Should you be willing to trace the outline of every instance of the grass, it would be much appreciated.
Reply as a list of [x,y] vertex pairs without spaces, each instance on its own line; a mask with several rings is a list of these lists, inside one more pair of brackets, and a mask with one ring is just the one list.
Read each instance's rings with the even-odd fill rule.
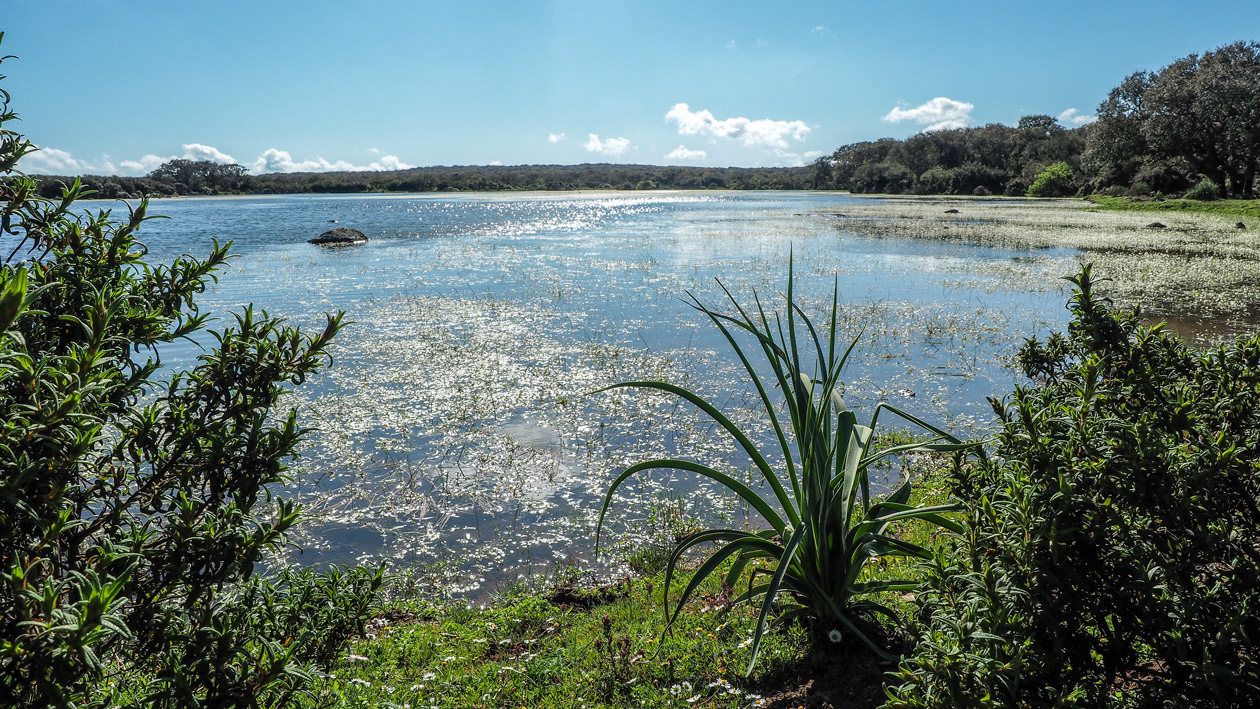
[[[1092,195],[1086,199],[1099,209],[1119,211],[1162,212],[1197,212],[1255,218],[1260,218],[1260,199],[1227,199],[1208,201],[1189,200],[1185,199],[1139,200],[1130,198],[1101,195]],[[1252,229],[1258,225],[1247,225]]]
[[[803,625],[777,625],[765,635],[752,677],[743,677],[757,620],[756,607],[727,605],[735,591],[720,585],[720,575],[711,576],[682,610],[671,631],[665,635],[663,568],[642,566],[643,573],[599,586],[573,566],[559,566],[548,576],[504,588],[483,605],[455,599],[399,598],[370,623],[368,636],[356,641],[329,677],[319,682],[303,706],[360,707],[655,707],[874,707],[883,702],[882,677],[894,667],[851,638],[839,644],[829,643],[822,628],[813,634]],[[920,455],[901,461],[901,468],[917,480],[916,503],[942,502],[947,457]],[[939,533],[926,523],[902,525],[905,540],[931,547],[940,543]],[[892,559],[880,573],[914,573],[913,560]],[[906,610],[914,609],[912,594],[889,594],[888,603]],[[904,642],[898,628],[886,624],[877,628],[888,642]],[[671,603],[677,599],[690,575],[683,573],[670,590]],[[891,432],[880,445],[912,442],[905,433]]]

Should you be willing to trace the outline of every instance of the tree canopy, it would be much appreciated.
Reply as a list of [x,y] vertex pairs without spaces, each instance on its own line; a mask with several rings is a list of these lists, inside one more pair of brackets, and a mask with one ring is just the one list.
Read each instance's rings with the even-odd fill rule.
[[1260,43],[1236,42],[1202,54],[1187,56],[1154,73],[1142,71],[1130,75],[1110,92],[1098,109],[1098,123],[1088,142],[1086,160],[1102,185],[1146,183],[1156,190],[1183,191],[1204,177],[1217,184],[1226,195],[1252,197],[1260,159]]

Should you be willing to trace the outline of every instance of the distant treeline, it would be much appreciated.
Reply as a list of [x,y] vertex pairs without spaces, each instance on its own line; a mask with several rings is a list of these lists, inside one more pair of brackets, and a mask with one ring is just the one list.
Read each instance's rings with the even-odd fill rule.
[[1053,164],[1064,162],[1077,174],[1081,169],[1081,159],[1090,127],[1066,129],[1050,116],[1035,115],[1023,118],[1015,128],[999,124],[921,133],[904,140],[890,138],[847,145],[815,162],[811,187],[815,189],[843,189],[864,193],[966,194],[987,195],[991,194],[1024,195],[1042,170]]
[[[161,196],[241,194],[405,192],[548,190],[554,191],[612,189],[617,190],[676,189],[787,190],[811,188],[811,168],[722,168],[609,164],[427,167],[395,171],[284,173],[250,176],[242,166],[174,159],[144,177],[82,176],[83,182],[101,198],[130,198],[144,195]],[[59,196],[62,182],[70,183],[75,177],[39,176],[41,193],[48,197]]]
[[1097,108],[1097,123],[1069,130],[1047,115],[1026,116],[1014,128],[998,124],[918,134],[905,140],[886,139],[847,145],[815,162],[812,188],[870,192],[936,194],[990,194],[1054,196],[1100,192],[1138,196],[1181,195],[1196,199],[1214,199],[1221,196],[1249,198],[1255,194],[1260,163],[1260,43],[1237,42],[1203,54],[1184,57],[1156,72],[1139,71],[1124,79]]
[[[735,190],[834,189],[865,193],[1063,196],[1104,192],[1115,195],[1170,196],[1211,199],[1223,196],[1251,197],[1255,193],[1260,157],[1260,43],[1239,42],[1199,55],[1185,57],[1156,72],[1139,71],[1124,79],[1097,108],[1097,123],[1070,129],[1048,115],[1025,116],[1014,127],[998,124],[920,133],[904,140],[888,138],[847,145],[803,168],[723,168],[608,164],[429,167],[380,172],[281,173],[251,176],[243,166],[179,160],[167,162],[145,177],[83,176],[84,182],[102,198],[124,198],[153,195],[565,190],[731,189]],[[42,196],[56,197],[67,177],[40,177]]]

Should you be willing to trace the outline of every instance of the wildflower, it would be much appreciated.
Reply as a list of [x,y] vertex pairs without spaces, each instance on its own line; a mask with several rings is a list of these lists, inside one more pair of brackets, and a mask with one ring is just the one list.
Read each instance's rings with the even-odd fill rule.
[[364,656],[355,654],[348,654],[347,660],[352,663],[359,661],[365,661],[369,659]]
[[833,643],[837,643],[841,642],[842,638],[841,632],[837,629],[832,629],[828,635],[828,639]]
[[360,685],[364,687],[369,687],[372,685],[368,681],[358,678],[353,679],[349,680],[348,684],[353,685]]

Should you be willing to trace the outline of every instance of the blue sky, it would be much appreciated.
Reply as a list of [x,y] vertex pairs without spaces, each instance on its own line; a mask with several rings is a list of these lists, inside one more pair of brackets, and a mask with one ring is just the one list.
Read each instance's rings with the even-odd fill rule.
[[759,166],[803,164],[844,144],[952,125],[1014,124],[1022,115],[1041,113],[1084,121],[1123,76],[1237,40],[1260,40],[1259,2],[926,2],[693,2],[677,0],[515,2],[323,0],[283,1],[0,0],[3,53],[19,55],[2,66],[22,131],[44,151],[21,164],[27,172],[143,174],[171,156],[236,161],[256,172],[467,164],[570,164],[587,162]]

